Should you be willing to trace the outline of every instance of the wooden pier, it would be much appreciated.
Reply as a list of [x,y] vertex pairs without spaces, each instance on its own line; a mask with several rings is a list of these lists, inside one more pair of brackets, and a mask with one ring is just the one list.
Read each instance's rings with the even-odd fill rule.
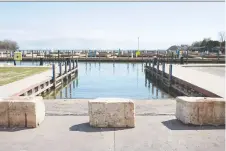
[[184,96],[205,97],[225,97],[224,92],[224,78],[221,78],[217,76],[210,74],[189,69],[179,65],[175,65],[157,62],[156,65],[151,61],[147,62],[146,63],[145,70],[145,74],[146,78],[150,80],[163,89],[167,92],[174,96]]
[[60,86],[72,79],[78,76],[78,61],[72,60],[70,60],[66,62],[61,62],[57,65],[58,64],[52,64],[52,76],[45,78],[46,79],[29,87],[25,89],[23,89],[19,92],[14,94],[13,96],[35,96],[43,94],[50,91],[51,89],[55,89]]
[[[57,57],[45,57],[47,58],[42,58],[43,59],[42,61],[60,62],[65,61],[69,59],[76,59],[80,62],[143,62],[143,63],[148,61],[153,58],[151,57],[140,57],[136,58],[124,57],[113,58],[101,57],[92,57],[82,58],[64,57],[59,58]],[[212,63],[219,64],[225,63],[225,58],[218,58],[220,59],[214,58],[206,58],[202,59],[196,58],[190,58],[186,59],[185,57],[184,62],[185,63],[203,63],[207,64]],[[178,58],[160,58],[161,62],[176,64],[178,64],[180,63],[180,59]],[[38,57],[30,58],[32,57],[23,57],[23,61],[35,62],[40,61],[41,63],[41,58]],[[0,61],[13,61],[13,58],[0,58]]]

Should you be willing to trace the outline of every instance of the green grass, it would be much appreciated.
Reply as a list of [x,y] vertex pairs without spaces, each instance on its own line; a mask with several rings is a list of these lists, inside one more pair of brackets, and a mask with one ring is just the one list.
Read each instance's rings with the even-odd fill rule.
[[26,77],[31,76],[31,75],[40,73],[48,70],[50,68],[44,67],[0,67],[0,86],[16,81],[20,80]]

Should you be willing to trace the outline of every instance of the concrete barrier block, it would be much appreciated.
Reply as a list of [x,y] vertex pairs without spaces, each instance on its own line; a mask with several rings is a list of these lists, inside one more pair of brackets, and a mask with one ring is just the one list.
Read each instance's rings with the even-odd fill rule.
[[[7,116],[8,114],[7,120],[4,121],[4,123],[1,123],[1,126],[16,127],[24,127],[33,128],[38,126],[44,120],[45,114],[45,107],[42,97],[32,97],[26,96],[28,97],[13,97],[4,99],[0,102],[8,105],[6,105],[7,111]],[[1,107],[1,103],[0,105]]]
[[98,127],[135,127],[135,118],[134,105],[133,101],[129,100],[130,99],[110,98],[99,98],[97,99],[96,99],[89,101],[88,105],[89,107],[89,121],[91,126]]
[[7,127],[8,125],[8,103],[7,102],[3,102],[1,98],[0,100],[0,126]]
[[215,98],[205,97],[207,98],[201,97],[177,97],[176,100],[176,118],[186,124],[203,125],[224,125],[225,123],[225,100],[222,98]]

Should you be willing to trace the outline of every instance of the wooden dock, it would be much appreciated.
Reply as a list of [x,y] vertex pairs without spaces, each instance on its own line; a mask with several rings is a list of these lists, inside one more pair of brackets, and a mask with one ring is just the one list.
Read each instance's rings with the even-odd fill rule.
[[[44,62],[45,61],[58,62],[66,61],[69,59],[78,59],[79,62],[144,62],[142,63],[149,61],[154,55],[150,57],[136,57],[138,58],[124,57],[111,58],[103,57],[86,57],[88,58],[80,57],[75,57],[71,56],[65,57],[56,57],[58,56],[52,57],[46,57],[42,58]],[[220,64],[225,63],[225,58],[188,58],[184,58],[184,63],[206,63],[213,63],[215,64],[222,63]],[[161,62],[176,64],[178,64],[180,63],[180,59],[178,58],[171,58],[161,57],[158,59],[162,61]],[[39,57],[23,57],[23,61],[30,61],[28,62],[40,61],[41,58]],[[11,57],[5,58],[1,58],[0,56],[0,61],[13,61],[13,58]]]
[[188,67],[184,67],[180,65],[165,64],[164,61],[161,65],[159,61],[155,66],[152,62],[147,62],[145,68],[145,74],[146,78],[151,79],[151,81],[155,83],[169,93],[174,96],[186,96],[207,97],[220,97],[224,98],[225,96],[225,92],[224,85],[225,81],[224,77],[220,77],[215,75],[204,72],[199,71],[190,69]]
[[0,86],[0,97],[21,96],[35,96],[40,95],[58,87],[64,83],[69,81],[71,79],[76,77],[78,73],[78,61],[73,60],[68,61],[70,62],[65,62],[57,64],[52,64],[52,68],[45,72],[31,76],[26,78],[6,85]]

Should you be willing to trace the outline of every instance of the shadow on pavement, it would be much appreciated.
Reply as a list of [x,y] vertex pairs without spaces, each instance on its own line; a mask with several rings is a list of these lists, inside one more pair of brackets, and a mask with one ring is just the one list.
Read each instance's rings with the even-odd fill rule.
[[70,131],[74,131],[87,132],[101,132],[112,131],[116,131],[121,130],[132,129],[130,128],[98,128],[90,126],[89,123],[82,123],[80,124],[74,125],[69,128]]
[[218,126],[212,126],[210,125],[206,126],[208,125],[204,126],[200,126],[189,124],[188,125],[183,123],[180,121],[176,119],[171,119],[173,120],[164,121],[161,123],[169,129],[172,130],[210,130],[225,129],[225,126],[224,125]]

